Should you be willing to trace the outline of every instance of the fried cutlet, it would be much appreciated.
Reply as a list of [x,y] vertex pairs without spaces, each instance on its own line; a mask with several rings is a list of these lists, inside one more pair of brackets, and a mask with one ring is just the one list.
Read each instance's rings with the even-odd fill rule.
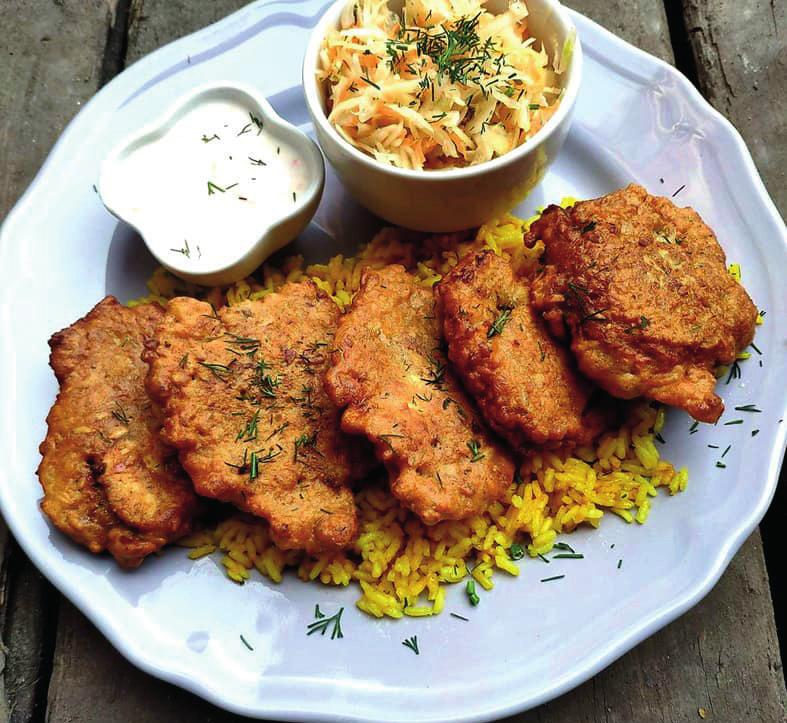
[[438,307],[450,359],[464,385],[474,396],[486,420],[494,430],[518,449],[533,444],[556,446],[588,443],[603,430],[603,416],[597,411],[588,409],[592,388],[589,382],[580,376],[568,351],[550,336],[540,318],[529,305],[529,281],[515,277],[509,261],[490,250],[466,255],[437,286]]
[[678,208],[668,199],[651,196],[641,186],[631,186],[595,200],[580,202],[567,210],[551,205],[531,228],[532,239],[543,239],[545,270],[533,283],[531,301],[557,335],[568,332],[580,370],[610,394],[626,399],[642,396],[684,409],[700,422],[715,422],[723,412],[723,402],[714,392],[716,366],[735,362],[737,353],[752,341],[757,311],[745,290],[727,271],[725,255],[712,231],[692,208]]
[[353,495],[347,484],[362,473],[357,442],[345,436],[339,429],[339,411],[324,391],[324,378],[340,312],[334,303],[311,282],[287,284],[278,293],[215,311],[209,304],[189,298],[174,298],[145,357],[151,365],[147,389],[166,411],[164,437],[179,450],[180,459],[199,494],[227,502],[269,521],[273,540],[281,549],[301,549],[314,553],[344,548],[354,540],[358,525]]
[[432,289],[422,287],[402,266],[392,265],[377,271],[366,271],[349,312],[342,318],[335,338],[334,365],[327,375],[327,389],[336,404],[347,407],[342,417],[342,430],[365,435],[372,441],[378,458],[387,467],[392,493],[428,524],[451,519],[461,519],[480,512],[506,491],[514,476],[513,460],[489,432],[444,360]]
[[160,439],[160,418],[143,385],[148,366],[141,359],[144,340],[151,335],[164,312],[157,304],[127,308],[108,296],[82,319],[52,337],[50,362],[61,388],[47,419],[48,433],[39,448],[43,458],[37,471],[45,494],[40,506],[58,528],[94,553],[108,550],[123,567],[137,567],[147,555],[190,531],[198,503],[192,487],[179,465],[174,451]]

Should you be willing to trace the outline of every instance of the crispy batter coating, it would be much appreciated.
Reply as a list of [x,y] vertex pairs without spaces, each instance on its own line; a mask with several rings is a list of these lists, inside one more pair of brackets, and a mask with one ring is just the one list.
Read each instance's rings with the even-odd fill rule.
[[164,437],[179,450],[180,459],[200,495],[226,501],[269,521],[273,539],[281,549],[304,549],[311,553],[341,549],[353,541],[357,532],[356,507],[348,483],[362,473],[356,444],[339,430],[339,411],[324,392],[324,378],[340,312],[334,303],[310,282],[285,285],[280,292],[214,312],[209,304],[189,298],[174,298],[146,356],[151,365],[147,388],[166,410]]
[[43,458],[37,471],[45,494],[40,506],[59,529],[95,554],[107,549],[123,567],[137,567],[147,555],[190,531],[197,504],[193,489],[176,460],[176,453],[160,439],[160,416],[146,393],[144,383],[147,367],[141,358],[144,340],[151,335],[164,312],[158,305],[145,305],[130,309],[108,296],[82,319],[50,338],[50,363],[61,386],[58,397],[47,418],[48,432],[39,449]]
[[631,186],[595,200],[579,203],[567,210],[551,205],[531,228],[532,237],[544,240],[546,271],[532,283],[532,302],[558,334],[568,326],[572,347],[581,371],[613,395],[627,399],[642,395],[683,409],[701,422],[716,422],[723,410],[723,402],[714,392],[716,380],[713,371],[718,364],[730,364],[753,337],[757,311],[745,290],[727,273],[725,255],[711,230],[692,208],[678,208],[667,199],[651,196],[641,186]]
[[589,382],[580,376],[568,351],[548,334],[542,321],[529,304],[529,282],[515,277],[509,261],[490,251],[468,254],[436,287],[443,330],[448,346],[448,355],[464,385],[474,396],[485,418],[492,428],[518,449],[531,443],[555,446],[564,444],[589,442],[603,430],[603,418],[597,410],[588,410],[588,403],[593,390]]
[[366,271],[350,311],[342,318],[337,332],[334,364],[327,377],[327,390],[338,405],[347,407],[342,418],[342,428],[347,432],[366,435],[373,443],[378,457],[387,467],[393,494],[428,524],[467,517],[482,510],[506,491],[514,475],[514,466],[508,454],[489,433],[447,366],[441,346],[433,292],[420,286],[402,266],[392,265],[378,271]]

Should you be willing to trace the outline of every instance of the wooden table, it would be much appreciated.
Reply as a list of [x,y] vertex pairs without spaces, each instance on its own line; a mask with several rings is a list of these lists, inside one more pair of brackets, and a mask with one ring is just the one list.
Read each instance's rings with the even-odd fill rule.
[[[776,624],[785,607],[784,583],[769,584],[766,559],[777,557],[781,521],[787,506],[779,494],[763,526],[746,542],[715,589],[698,606],[577,690],[513,720],[556,723],[700,720],[700,711],[714,722],[785,721],[786,694]],[[0,217],[4,216],[26,187],[66,123],[99,88],[129,64],[163,44],[214,21],[243,5],[243,0],[0,0]],[[76,609],[56,592],[31,565],[0,524],[0,628],[4,645],[0,649],[0,721],[105,723],[109,722],[160,723],[183,720],[197,722],[240,720],[183,691],[142,674],[126,662]],[[675,65],[692,79],[709,101],[738,126],[779,209],[787,210],[787,4],[782,0],[664,0],[569,0],[569,4],[633,43]]]

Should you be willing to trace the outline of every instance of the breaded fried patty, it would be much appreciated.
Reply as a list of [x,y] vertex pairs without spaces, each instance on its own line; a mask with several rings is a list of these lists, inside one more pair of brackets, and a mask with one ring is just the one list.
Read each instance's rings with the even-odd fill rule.
[[351,543],[357,534],[356,508],[348,483],[360,473],[356,444],[339,430],[339,411],[324,392],[324,377],[340,312],[334,303],[310,282],[285,285],[281,290],[258,301],[249,301],[214,312],[209,304],[185,297],[173,299],[146,356],[151,365],[147,388],[166,410],[164,437],[179,450],[180,459],[200,495],[233,503],[241,509],[269,520],[273,541],[283,549],[303,549],[311,553],[340,549]]
[[58,397],[47,418],[48,433],[40,448],[43,459],[37,471],[45,494],[40,506],[59,529],[96,554],[107,549],[124,567],[137,567],[147,555],[190,531],[198,501],[176,458],[176,453],[160,439],[160,419],[144,388],[147,367],[141,358],[144,339],[150,336],[164,313],[159,305],[144,305],[129,309],[108,296],[82,319],[52,337],[50,363],[61,386]]
[[641,186],[631,186],[598,199],[579,203],[567,210],[551,205],[531,228],[532,237],[544,240],[546,271],[533,282],[532,297],[534,308],[543,313],[555,334],[569,329],[572,349],[582,372],[614,396],[626,399],[643,396],[681,408],[701,422],[715,422],[723,411],[723,401],[714,393],[716,365],[733,363],[738,352],[752,341],[757,310],[746,292],[727,272],[725,255],[712,231],[692,208],[678,208],[667,199],[651,196]]
[[530,443],[555,445],[590,442],[604,428],[599,412],[586,410],[593,387],[578,374],[568,351],[548,334],[541,319],[529,305],[529,281],[515,277],[509,262],[491,251],[468,254],[436,287],[440,314],[449,357],[466,388],[473,394],[485,418],[492,428],[518,449]]
[[514,466],[508,454],[490,434],[448,368],[441,347],[439,323],[436,318],[433,291],[422,287],[402,266],[392,265],[378,271],[367,271],[349,312],[341,319],[335,340],[334,364],[327,377],[327,390],[338,405],[347,407],[342,418],[342,428],[348,432],[365,435],[373,442],[378,458],[387,466],[392,493],[429,525],[446,519],[461,519],[482,511],[491,501],[501,497],[513,479]]

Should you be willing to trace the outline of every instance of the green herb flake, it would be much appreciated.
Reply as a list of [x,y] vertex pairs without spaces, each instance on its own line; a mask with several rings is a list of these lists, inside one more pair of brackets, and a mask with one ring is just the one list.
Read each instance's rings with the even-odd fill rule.
[[737,411],[756,413],[762,413],[762,410],[758,408],[752,404],[746,404],[748,405],[737,406],[733,408]]
[[250,651],[254,651],[254,649],[245,638],[242,634],[239,637],[244,646]]
[[227,190],[226,189],[216,184],[209,180],[207,182],[208,195],[213,195],[217,191],[223,193]]
[[743,424],[744,420],[742,419],[736,419],[724,423],[724,426],[728,426],[735,425]]
[[[344,609],[342,606],[337,613],[331,616],[323,615],[307,626],[307,637],[318,631],[323,637],[330,626],[331,629],[331,640],[344,638],[341,626],[341,619]],[[315,614],[319,613],[319,608],[315,608]]]
[[410,638],[408,638],[401,642],[403,645],[413,651],[416,655],[420,655],[419,650],[417,636],[413,636]]
[[470,459],[471,463],[479,461],[485,457],[484,453],[480,452],[481,446],[479,442],[475,439],[471,439],[471,440],[467,442],[467,447],[469,448],[471,455]]
[[521,544],[517,543],[513,543],[510,547],[508,551],[509,557],[513,560],[518,560],[523,558],[525,554],[525,549]]
[[546,578],[540,580],[541,583],[559,580],[565,578],[565,575],[558,575]]
[[450,616],[463,621],[468,622],[470,622],[468,618],[459,614],[452,612],[451,611]]

